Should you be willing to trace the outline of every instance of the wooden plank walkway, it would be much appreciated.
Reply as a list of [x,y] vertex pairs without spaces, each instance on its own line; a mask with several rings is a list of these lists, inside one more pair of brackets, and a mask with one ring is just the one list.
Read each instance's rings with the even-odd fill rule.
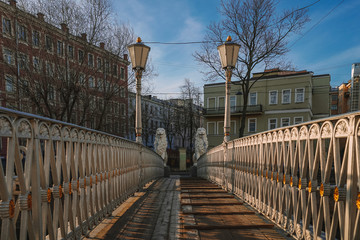
[[87,239],[196,239],[290,239],[272,224],[260,216],[253,210],[230,194],[225,191],[214,184],[202,179],[176,176],[172,176],[169,178],[160,179],[150,184],[134,196],[130,198],[117,209],[110,217],[106,219],[96,228],[92,231]]

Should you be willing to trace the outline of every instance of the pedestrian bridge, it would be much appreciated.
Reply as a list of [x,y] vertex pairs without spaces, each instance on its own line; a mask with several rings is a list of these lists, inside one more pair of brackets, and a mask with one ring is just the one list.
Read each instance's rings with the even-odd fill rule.
[[[348,114],[273,130],[234,140],[211,149],[198,160],[197,171],[198,178],[182,178],[175,176],[164,178],[164,167],[161,157],[144,146],[112,135],[33,115],[0,108],[0,128],[2,165],[0,163],[0,196],[1,240],[16,239],[61,239],[102,238],[137,239],[133,232],[147,233],[141,238],[154,239],[220,239],[224,238],[231,239],[255,239],[274,238],[278,234],[284,238],[291,236],[300,239],[360,239],[360,113]],[[134,226],[123,221],[141,222],[132,229],[116,233],[116,226]],[[262,237],[253,235],[251,228],[258,229]],[[104,221],[107,226],[93,233]],[[131,209],[137,209],[130,220]],[[135,200],[140,198],[144,200],[136,205]],[[274,232],[262,231],[274,227]],[[112,235],[103,233],[107,228]],[[209,231],[217,231],[212,236]]]

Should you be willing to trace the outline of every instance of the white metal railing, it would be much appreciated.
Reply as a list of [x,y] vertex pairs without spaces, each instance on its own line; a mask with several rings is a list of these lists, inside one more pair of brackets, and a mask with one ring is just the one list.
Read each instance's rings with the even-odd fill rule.
[[360,239],[360,112],[354,113],[277,129],[234,140],[211,149],[198,160],[198,175],[217,183],[227,190],[231,191],[274,222],[283,229],[299,239]]
[[1,240],[16,239],[79,239],[95,226],[118,205],[146,183],[157,177],[163,176],[163,161],[160,156],[151,150],[139,144],[118,137],[69,124],[33,115],[0,108],[0,142],[2,157],[0,167],[0,208]]

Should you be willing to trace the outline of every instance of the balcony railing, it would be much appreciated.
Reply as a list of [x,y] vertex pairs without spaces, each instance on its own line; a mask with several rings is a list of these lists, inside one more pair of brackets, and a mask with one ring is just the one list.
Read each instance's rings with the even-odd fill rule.
[[157,177],[163,176],[163,161],[160,156],[144,146],[112,135],[41,117],[0,108],[0,129],[2,161],[0,165],[0,195],[1,239],[79,239],[86,234],[106,216],[111,214],[113,209],[146,183]]
[[360,112],[353,114],[344,115],[277,129],[234,140],[211,149],[198,160],[198,175],[213,181],[237,195],[288,233],[299,239],[360,239]]
[[[225,107],[217,107],[215,108],[205,108],[203,114],[206,115],[223,115],[225,112]],[[248,105],[247,108],[247,114],[252,114],[261,113],[262,111],[262,105]],[[242,112],[243,106],[236,106],[234,107],[230,107],[230,110],[232,114],[241,114]]]

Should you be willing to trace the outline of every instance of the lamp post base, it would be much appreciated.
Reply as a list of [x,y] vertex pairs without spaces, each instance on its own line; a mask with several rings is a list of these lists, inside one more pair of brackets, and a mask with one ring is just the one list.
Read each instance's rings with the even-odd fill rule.
[[141,136],[137,136],[136,138],[136,142],[142,144],[142,137]]

